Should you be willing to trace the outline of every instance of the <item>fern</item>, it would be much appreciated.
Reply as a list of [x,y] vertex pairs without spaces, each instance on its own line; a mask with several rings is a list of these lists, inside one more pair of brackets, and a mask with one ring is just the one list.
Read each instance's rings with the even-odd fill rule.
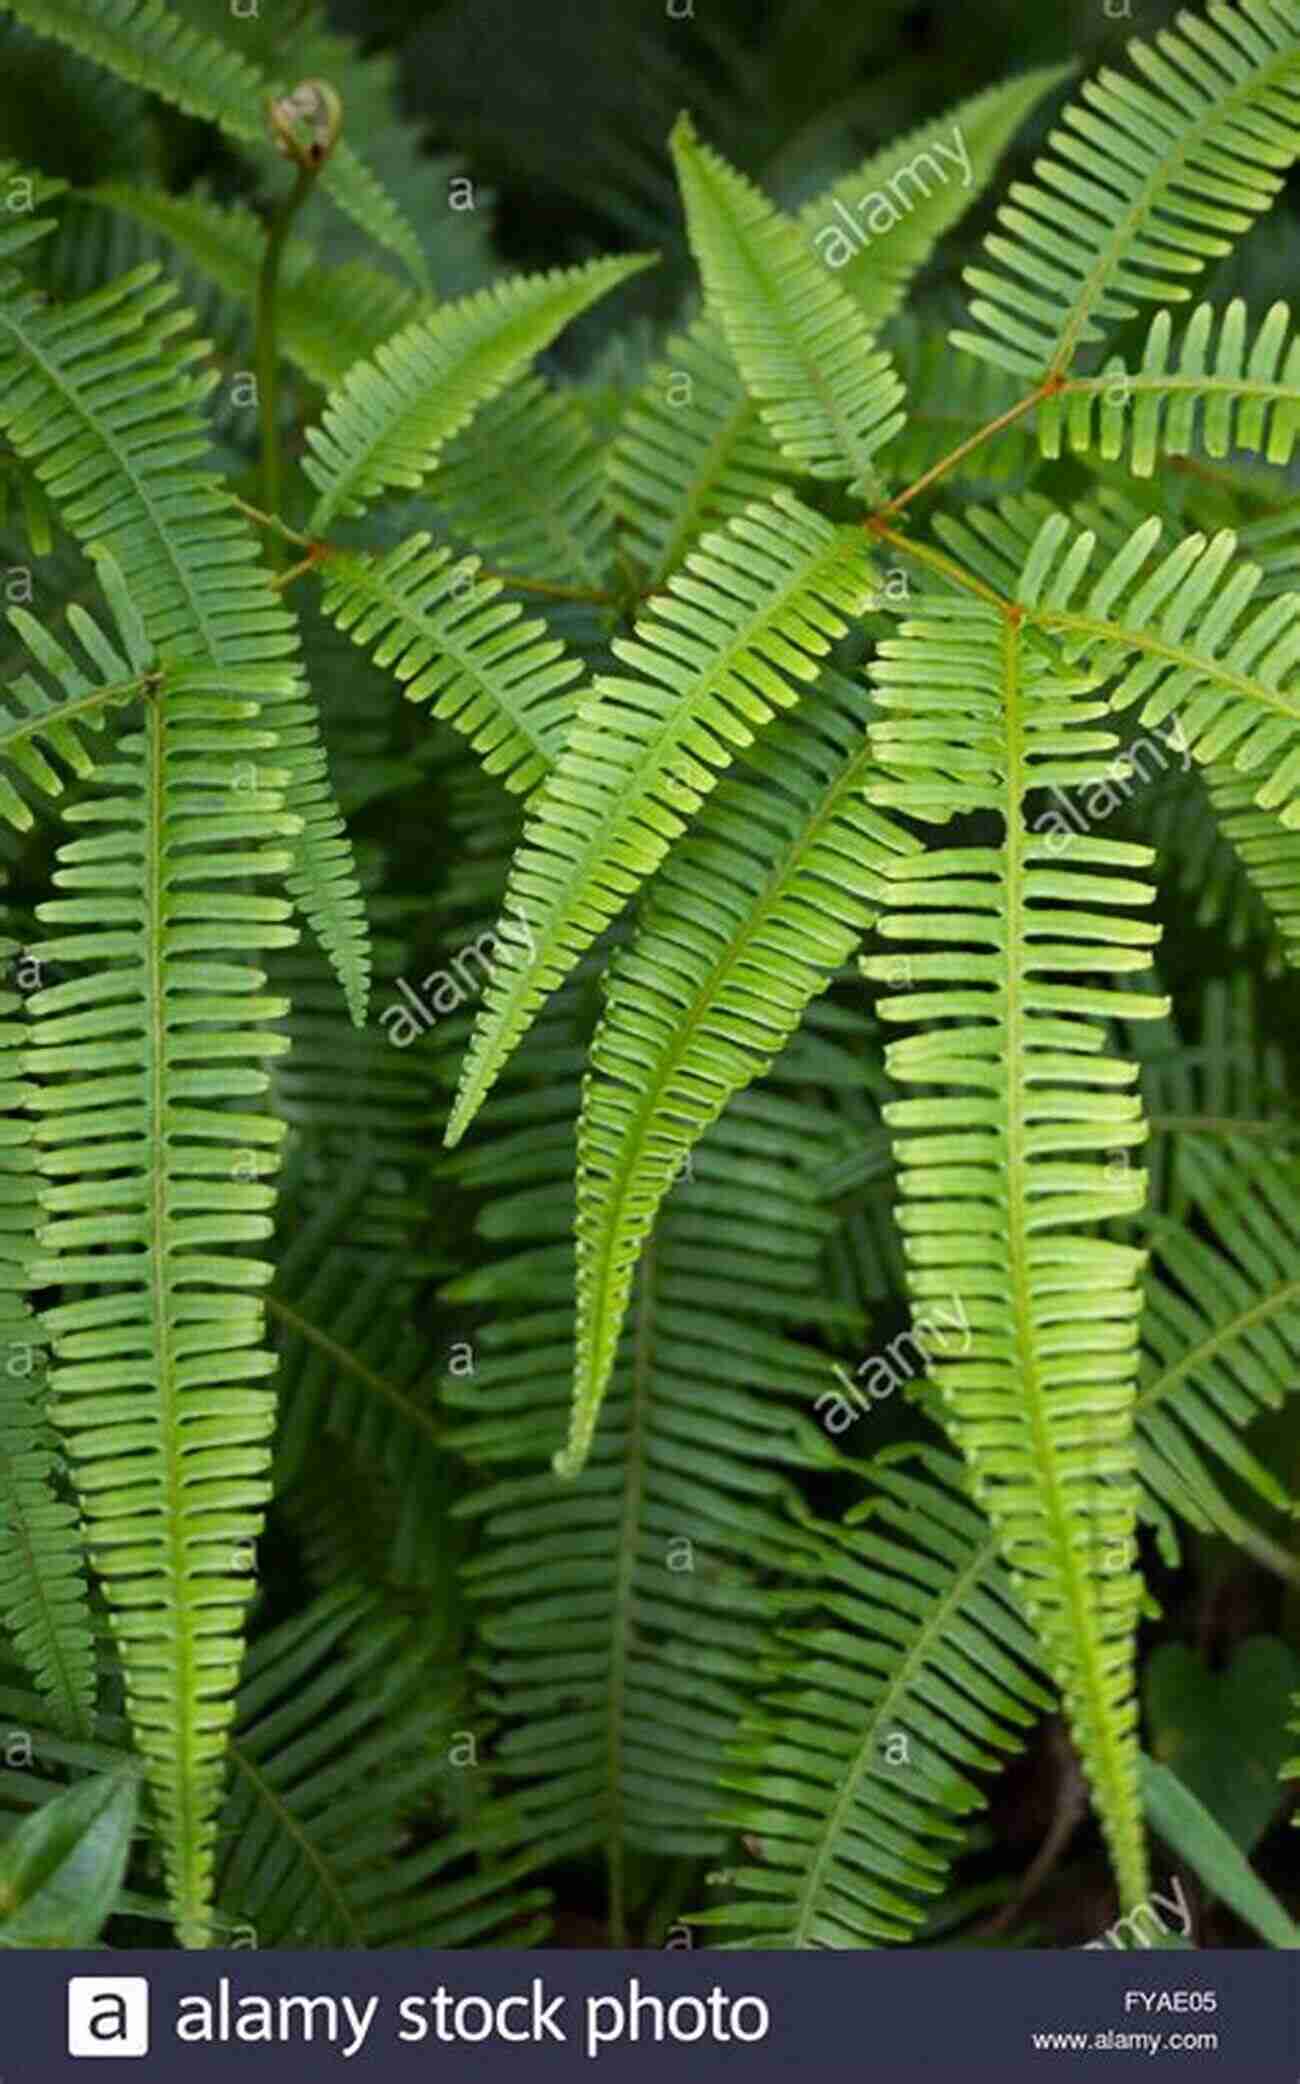
[[868,1501],[854,1510],[852,1530],[829,1532],[815,1604],[807,1594],[792,1594],[782,1654],[764,1675],[775,1687],[747,1716],[722,1776],[730,1795],[724,1816],[761,1860],[715,1876],[729,1900],[692,1921],[726,1930],[732,1947],[859,1947],[904,1942],[916,1933],[929,1897],[942,1887],[964,1834],[962,1821],[986,1799],[976,1776],[997,1770],[1052,1699],[1037,1677],[1035,1651],[985,1523],[961,1493],[960,1467],[946,1456],[922,1450],[912,1472],[897,1458],[877,1457]]
[[477,406],[497,393],[575,315],[647,264],[643,258],[595,262],[584,268],[521,279],[441,308],[429,318],[415,321],[378,349],[373,360],[356,366],[326,404],[321,426],[306,430],[311,449],[303,467],[320,494],[309,525],[312,534],[322,534],[336,516],[359,513],[385,490],[397,486],[418,489],[445,442],[467,424]]
[[1073,370],[1077,354],[1103,338],[1105,326],[1134,316],[1139,301],[1181,301],[1189,294],[1184,277],[1198,273],[1272,203],[1296,154],[1300,73],[1295,58],[1300,15],[1294,0],[1240,0],[1238,6],[1217,6],[1208,22],[1186,14],[1153,45],[1134,39],[1127,49],[1136,77],[1107,70],[1086,85],[1051,138],[1055,156],[1038,161],[1036,183],[1014,183],[985,250],[1001,271],[972,266],[964,277],[974,292],[969,314],[984,330],[955,329],[953,344],[1052,389]]
[[1049,839],[1028,824],[1024,797],[1032,786],[1090,778],[1114,737],[1085,729],[1103,706],[1079,700],[1079,686],[1034,649],[1018,618],[966,597],[938,600],[881,648],[873,674],[884,719],[871,730],[880,763],[899,778],[871,785],[867,798],[942,824],[958,810],[993,812],[1006,828],[1000,846],[940,848],[903,861],[889,877],[882,931],[900,952],[867,959],[867,974],[905,989],[881,1002],[882,1017],[922,1028],[889,1048],[886,1065],[900,1082],[942,1088],[885,1109],[898,1138],[903,1226],[914,1309],[958,1297],[971,1326],[967,1351],[934,1372],[1064,1701],[1127,1902],[1145,1894],[1132,1693],[1132,1636],[1139,1592],[1132,1565],[1133,1479],[1130,1437],[1140,1255],[1089,1234],[1089,1224],[1141,1206],[1141,1176],[1107,1167],[1104,1155],[1140,1144],[1145,1131],[1130,1086],[1135,1070],[1100,1054],[1099,1020],[1157,1014],[1160,1001],[1086,981],[1098,970],[1128,973],[1146,968],[1157,929],[1125,913],[1150,895],[1128,871],[1146,865],[1147,851],[1083,834],[1059,869]]
[[818,661],[872,597],[870,565],[851,532],[830,527],[789,495],[779,494],[768,508],[756,507],[702,544],[629,639],[614,639],[614,654],[641,678],[602,676],[579,713],[536,808],[507,892],[506,917],[518,920],[486,995],[487,1009],[471,1047],[447,1135],[456,1143],[549,989],[553,987],[660,860],[731,759],[731,747],[751,744],[757,730],[797,698],[791,682],[812,679]]
[[797,230],[712,150],[699,144],[687,119],[674,131],[673,144],[692,242],[706,287],[744,379],[780,448],[801,470],[818,478],[849,479],[853,490],[872,491],[878,484],[873,457],[904,422],[897,408],[903,391],[886,352],[875,348],[862,312],[808,248]]
[[[243,55],[192,27],[159,0],[12,0],[14,13],[32,28],[63,43],[123,78],[156,93],[193,116],[216,122],[229,137],[246,144],[264,142],[267,136],[259,120],[276,85]],[[335,202],[372,237],[399,255],[422,287],[427,283],[426,263],[414,231],[357,153],[343,140],[322,171],[322,181]]]

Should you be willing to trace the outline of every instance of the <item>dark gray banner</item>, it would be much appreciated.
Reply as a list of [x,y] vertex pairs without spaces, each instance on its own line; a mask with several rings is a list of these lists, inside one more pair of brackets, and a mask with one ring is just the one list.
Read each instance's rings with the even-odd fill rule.
[[831,1954],[724,1953],[432,1952],[0,1953],[0,2084],[75,2079],[88,2058],[122,2065],[137,2080],[243,2079],[291,2084],[324,2078],[457,2079],[676,2080],[790,2080],[798,2071],[822,2084],[879,2076],[893,2084],[926,2078],[1069,2084],[1074,2078],[1232,2080],[1232,2084],[1298,2084],[1295,1965],[1277,1952],[874,1952]]

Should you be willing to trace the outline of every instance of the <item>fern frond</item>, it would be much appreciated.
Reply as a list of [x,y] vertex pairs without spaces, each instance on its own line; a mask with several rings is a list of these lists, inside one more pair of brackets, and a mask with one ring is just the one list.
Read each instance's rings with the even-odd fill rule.
[[570,1488],[558,1489],[546,1463],[563,1432],[570,1385],[573,1321],[572,1123],[583,1056],[564,1000],[525,1045],[515,1085],[493,1101],[494,1130],[454,1162],[457,1179],[489,1195],[479,1226],[502,1251],[451,1286],[451,1299],[482,1310],[473,1379],[448,1382],[443,1398],[464,1417],[452,1435],[484,1479],[459,1510],[482,1524],[482,1548],[467,1572],[486,1650],[486,1706],[506,1724],[494,1758],[540,1863],[603,1847],[610,1871],[614,1936],[621,1934],[627,1851],[717,1857],[724,1839],[715,1820],[719,1769],[768,1636],[776,1602],[757,1574],[766,1566],[787,1576],[810,1547],[791,1473],[842,1464],[831,1438],[794,1400],[810,1406],[826,1385],[825,1362],[785,1331],[819,1313],[818,1260],[829,1226],[809,1178],[829,1132],[823,1112],[751,1091],[705,1139],[663,1218],[589,1464]]
[[[241,52],[190,25],[160,0],[12,0],[13,12],[30,27],[72,48],[122,79],[145,88],[193,116],[216,123],[226,135],[244,145],[269,146],[265,114],[268,97],[283,90]],[[399,255],[422,288],[428,289],[427,265],[413,228],[345,137],[339,141],[319,176],[321,187],[369,236]]]
[[[208,448],[198,402],[211,383],[190,373],[203,343],[172,344],[187,315],[166,309],[173,293],[146,267],[61,310],[52,310],[11,276],[0,278],[0,421],[17,451],[31,461],[68,529],[84,544],[101,539],[122,569],[126,591],[158,655],[210,662],[217,699],[236,693],[258,697],[286,764],[290,809],[301,821],[288,878],[292,894],[331,955],[356,1020],[363,1017],[369,974],[368,941],[351,848],[329,786],[324,749],[295,652],[295,621],[256,562],[252,535],[227,494],[209,474],[191,466]],[[226,769],[230,789],[258,789],[256,765]]]
[[967,596],[937,599],[881,648],[872,672],[883,717],[870,734],[882,767],[899,779],[868,785],[867,798],[941,824],[959,812],[991,812],[1005,828],[1000,845],[945,847],[900,861],[887,875],[881,933],[898,951],[865,960],[866,974],[903,991],[880,1002],[881,1017],[922,1027],[888,1049],[885,1068],[901,1082],[933,1089],[884,1110],[897,1139],[904,1239],[914,1311],[959,1307],[970,1325],[964,1353],[934,1366],[950,1419],[1067,1709],[1126,1904],[1143,1900],[1145,1882],[1132,1679],[1140,1582],[1132,1566],[1136,1503],[1132,1435],[1140,1253],[1089,1233],[1097,1222],[1141,1207],[1142,1175],[1106,1161],[1145,1139],[1133,1068],[1103,1054],[1105,1020],[1158,1015],[1162,1002],[1094,981],[1146,969],[1159,929],[1128,914],[1152,894],[1131,872],[1148,865],[1150,851],[1083,833],[1058,867],[1055,834],[1030,821],[1027,791],[1094,777],[1114,735],[1090,729],[1105,705],[1080,699],[1081,683],[1035,647],[1018,616]]
[[791,1624],[783,1634],[784,1657],[765,1675],[777,1683],[747,1715],[722,1774],[731,1796],[720,1815],[760,1860],[712,1878],[729,1892],[727,1903],[693,1916],[691,1923],[725,1929],[730,1947],[834,1948],[906,1943],[925,1917],[927,1898],[942,1889],[964,1835],[963,1820],[988,1801],[980,1779],[1004,1766],[1053,1699],[1037,1675],[1037,1655],[986,1522],[965,1496],[960,1465],[932,1450],[909,1450],[919,1466],[909,1471],[897,1452],[876,1457],[867,1502],[851,1513],[852,1530],[828,1530],[823,1579],[815,1594],[790,1594]]
[[251,1647],[231,1747],[231,1785],[222,1815],[218,1892],[222,1921],[258,1947],[529,1945],[545,1937],[547,1893],[518,1881],[522,1860],[505,1858],[486,1830],[437,1835],[432,1845],[412,1851],[406,1820],[431,1806],[452,1769],[434,1747],[440,1693],[456,1676],[431,1669],[426,1649],[406,1619],[388,1613],[373,1599],[345,1585],[327,1594]]
[[599,591],[608,585],[613,555],[611,520],[603,504],[603,454],[576,396],[530,374],[484,405],[467,428],[449,442],[441,454],[432,492],[433,503],[452,540],[474,547],[501,575]]
[[1199,304],[1175,345],[1170,311],[1159,311],[1150,327],[1139,367],[1131,372],[1119,357],[1095,378],[1074,377],[1038,407],[1037,431],[1044,454],[1059,455],[1063,438],[1074,452],[1096,451],[1107,462],[1124,457],[1137,477],[1151,477],[1161,456],[1189,455],[1198,441],[1207,455],[1220,459],[1240,449],[1261,454],[1272,465],[1290,462],[1300,424],[1300,347],[1287,305],[1276,302],[1251,334],[1244,302],[1236,298],[1219,313],[1211,303]]
[[431,704],[431,714],[451,723],[473,746],[485,768],[513,792],[528,792],[556,764],[574,705],[570,690],[583,666],[539,619],[525,618],[519,604],[503,597],[502,581],[477,576],[478,558],[459,560],[421,531],[382,556],[338,552],[324,563],[323,611],[398,681],[409,701]]
[[[284,357],[323,387],[340,384],[355,361],[373,354],[381,343],[414,318],[423,302],[418,294],[376,268],[357,263],[326,270],[308,241],[290,237],[283,251],[280,273],[281,296],[277,308],[277,345]],[[124,182],[104,182],[81,192],[84,200],[156,235],[165,243],[173,261],[233,299],[252,317],[267,235],[266,226],[251,210],[191,193],[180,196]]]
[[738,776],[722,786],[691,836],[672,852],[656,880],[640,933],[612,964],[603,1016],[594,1040],[578,1135],[577,1314],[573,1418],[563,1469],[576,1471],[586,1456],[617,1347],[637,1259],[662,1201],[701,1134],[737,1093],[768,1070],[809,1004],[853,952],[875,918],[884,863],[917,843],[865,806],[861,792],[877,768],[865,734],[866,705],[859,690],[828,668],[799,710],[768,733],[756,750],[757,778]]
[[[41,1333],[23,1294],[36,1223],[36,1186],[29,1127],[15,1115],[25,1095],[17,1077],[18,1053],[28,1034],[17,993],[0,991],[0,1102],[8,1124],[0,1155],[0,1618],[57,1727],[68,1737],[89,1735],[96,1693],[95,1654],[77,1512],[59,1493],[57,1444],[42,1410],[45,1364]],[[16,951],[12,943],[3,943],[0,954],[7,961]]]
[[1282,594],[1254,608],[1260,569],[1238,556],[1234,531],[1186,535],[1161,561],[1154,560],[1163,524],[1152,514],[1114,556],[1097,561],[1092,531],[1076,533],[1042,502],[1010,500],[995,514],[976,512],[960,523],[939,515],[935,531],[1011,594],[1035,629],[1060,640],[1067,660],[1084,662],[1094,679],[1114,681],[1110,705],[1117,711],[1141,702],[1140,721],[1152,727],[1173,719],[1168,741],[1180,754],[1242,774],[1267,773],[1254,789],[1253,803],[1276,813],[1283,827],[1300,827],[1300,697],[1289,684],[1300,647],[1300,594]]
[[644,592],[658,591],[708,527],[724,523],[756,500],[769,497],[792,470],[767,430],[737,371],[717,320],[705,313],[683,334],[669,339],[663,359],[655,363],[629,406],[608,454],[608,495],[620,527],[621,539],[641,567]]
[[861,531],[834,528],[785,493],[766,507],[753,507],[702,543],[638,622],[632,639],[614,638],[611,649],[639,678],[600,675],[579,710],[558,763],[538,799],[507,887],[504,920],[510,931],[488,987],[447,1134],[456,1143],[546,996],[662,859],[740,746],[748,746],[777,709],[794,706],[799,685],[814,679],[821,659],[871,599],[872,576]]
[[1013,183],[984,250],[1001,271],[971,266],[964,277],[974,293],[969,312],[982,331],[955,330],[953,344],[1035,381],[1070,376],[1079,350],[1102,339],[1108,327],[1134,316],[1140,302],[1178,302],[1190,295],[1185,279],[1230,250],[1233,242],[1275,199],[1300,147],[1300,7],[1295,0],[1235,0],[1214,7],[1208,20],[1185,13],[1150,44],[1134,38],[1127,47],[1133,73],[1105,70],[1087,82],[1049,139],[1054,153],[1036,162],[1037,181]]
[[308,526],[312,535],[324,534],[335,516],[358,514],[390,487],[419,488],[445,443],[575,316],[649,263],[648,256],[633,256],[507,281],[418,319],[380,347],[372,359],[356,367],[326,402],[321,425],[306,430],[311,452],[302,465],[320,495]]
[[35,663],[56,686],[54,694],[29,671],[10,683],[0,707],[0,815],[18,830],[30,829],[34,821],[31,809],[4,767],[42,796],[58,797],[64,782],[48,756],[55,755],[82,780],[93,771],[94,761],[80,733],[83,729],[102,730],[109,708],[146,696],[156,697],[161,681],[153,651],[132,612],[115,559],[102,552],[96,563],[118,623],[119,653],[90,615],[75,602],[67,608],[67,620],[89,662],[91,672],[25,609],[12,608],[8,618]]
[[[1036,69],[988,88],[893,141],[806,203],[798,212],[798,228],[859,308],[875,332],[900,309],[908,288],[941,239],[978,200],[995,173],[999,159],[1027,117],[1074,70],[1069,65]],[[890,465],[902,471],[895,454]]]
[[[1152,1258],[1142,1322],[1142,1361],[1136,1410],[1140,1476],[1147,1493],[1204,1533],[1218,1532],[1274,1567],[1273,1544],[1257,1536],[1224,1488],[1224,1475],[1253,1491],[1272,1511],[1293,1512],[1291,1496],[1240,1436],[1263,1410],[1278,1408],[1294,1390],[1300,1349],[1300,1279],[1296,1273],[1300,1215],[1300,1172],[1296,1160],[1228,1140],[1212,1143],[1197,1137],[1181,1155],[1181,1170],[1206,1233],[1184,1221],[1154,1218],[1147,1229]],[[1294,1561],[1286,1556],[1286,1575],[1294,1575]]]
[[792,224],[744,177],[698,139],[685,116],[673,130],[672,146],[687,215],[688,231],[709,302],[726,336],[742,376],[781,451],[804,472],[821,479],[849,479],[850,489],[870,497],[880,489],[874,456],[903,424],[902,387],[887,352],[877,347],[862,311]]

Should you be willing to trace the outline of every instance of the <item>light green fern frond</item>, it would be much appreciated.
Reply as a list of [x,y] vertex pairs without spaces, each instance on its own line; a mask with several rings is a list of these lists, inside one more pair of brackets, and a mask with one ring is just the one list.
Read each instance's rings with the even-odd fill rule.
[[445,443],[575,316],[646,265],[649,257],[631,256],[504,282],[418,319],[380,347],[372,359],[355,367],[326,403],[321,425],[306,430],[310,451],[302,465],[320,495],[309,525],[312,534],[323,534],[336,516],[358,514],[384,491],[394,487],[419,488]]
[[1260,453],[1272,465],[1290,462],[1300,424],[1300,348],[1286,304],[1275,303],[1251,335],[1245,303],[1237,298],[1219,312],[1208,302],[1197,307],[1175,344],[1171,313],[1162,309],[1152,322],[1139,366],[1131,372],[1119,357],[1096,377],[1075,377],[1038,407],[1037,426],[1044,454],[1058,455],[1064,439],[1076,453],[1095,449],[1104,461],[1126,457],[1135,476],[1151,477],[1161,456],[1190,454],[1198,441],[1206,454],[1219,459],[1239,450]]
[[851,480],[851,489],[871,496],[880,486],[873,458],[902,425],[902,387],[887,352],[877,347],[862,311],[802,235],[749,181],[698,140],[685,116],[674,129],[672,144],[687,215],[688,230],[709,302],[725,334],[749,393],[757,402],[777,445],[801,470],[817,478]]
[[544,999],[666,854],[740,746],[748,746],[778,708],[790,708],[831,647],[872,598],[872,576],[861,531],[834,528],[785,493],[768,505],[751,509],[702,543],[641,618],[632,638],[614,638],[611,649],[639,678],[600,675],[579,710],[559,761],[537,801],[507,888],[505,919],[510,934],[484,996],[484,1011],[469,1050],[447,1140],[457,1141]]
[[[159,0],[12,0],[13,12],[30,27],[65,44],[125,80],[145,88],[196,117],[216,123],[230,137],[245,145],[270,145],[265,113],[268,96],[283,90],[241,52],[193,27]],[[422,288],[428,287],[427,266],[416,233],[346,137],[340,140],[318,178],[333,200],[375,240],[400,255]]]
[[930,1090],[884,1110],[898,1138],[900,1209],[915,1322],[933,1308],[967,1322],[963,1351],[934,1366],[950,1419],[1065,1704],[1126,1904],[1146,1893],[1132,1681],[1140,1581],[1133,1567],[1136,1498],[1132,1429],[1141,1253],[1095,1236],[1096,1223],[1142,1206],[1142,1174],[1108,1160],[1145,1139],[1133,1068],[1104,1054],[1104,1021],[1160,1014],[1163,1002],[1097,979],[1145,970],[1159,929],[1129,914],[1152,894],[1131,872],[1149,864],[1149,850],[1082,833],[1059,864],[1056,834],[1031,819],[1028,792],[1093,777],[1116,739],[1093,727],[1106,705],[1081,699],[1081,683],[1035,646],[1019,616],[966,596],[936,600],[881,648],[872,672],[883,717],[870,734],[882,767],[898,779],[868,785],[868,798],[940,825],[959,813],[991,812],[1004,826],[1000,844],[949,846],[904,859],[888,872],[880,931],[894,952],[866,959],[866,974],[901,991],[880,1001],[881,1017],[917,1029],[886,1052],[890,1075]]
[[1001,268],[969,267],[970,314],[983,331],[956,330],[953,343],[1035,381],[1069,376],[1079,351],[1104,337],[1107,327],[1133,316],[1140,302],[1177,302],[1189,295],[1185,278],[1200,272],[1273,203],[1300,148],[1300,7],[1295,0],[1237,0],[1213,6],[1207,19],[1187,13],[1150,43],[1135,39],[1127,46],[1132,72],[1103,71],[1087,82],[1050,138],[1053,154],[1037,161],[1035,183],[1013,183],[984,250]]
[[612,964],[604,1014],[594,1040],[579,1129],[577,1337],[573,1422],[562,1468],[572,1474],[585,1459],[616,1350],[638,1256],[662,1201],[700,1136],[735,1094],[767,1070],[797,1025],[807,1005],[855,950],[875,918],[885,860],[917,844],[862,801],[864,786],[877,770],[865,732],[867,704],[863,693],[828,667],[802,706],[765,736],[754,754],[755,774],[726,781],[689,838],[671,853],[655,883],[640,933]]
[[1033,109],[1071,74],[1071,66],[1039,68],[984,90],[885,146],[800,208],[798,227],[876,331],[899,310],[909,286],[939,241],[980,198],[1009,142]]
[[[90,1731],[96,1695],[95,1657],[78,1514],[59,1492],[57,1443],[43,1412],[45,1361],[40,1330],[25,1299],[26,1266],[34,1242],[37,1202],[29,1125],[17,1115],[25,1095],[17,1076],[19,1052],[28,1035],[18,994],[0,990],[0,1097],[7,1128],[0,1150],[0,1621],[40,1692],[47,1712],[66,1736],[86,1736]],[[0,957],[9,960],[17,951],[12,943],[2,943]]]
[[989,1799],[981,1781],[1023,1747],[1027,1731],[1053,1701],[1037,1674],[1036,1651],[986,1522],[965,1496],[960,1465],[932,1450],[909,1450],[919,1466],[909,1471],[897,1453],[875,1458],[867,1501],[851,1513],[852,1530],[829,1532],[817,1594],[791,1593],[782,1657],[758,1678],[777,1682],[749,1712],[724,1766],[722,1816],[760,1860],[710,1878],[728,1892],[726,1902],[692,1918],[692,1923],[724,1929],[730,1947],[835,1948],[904,1943],[913,1937],[962,1844],[965,1819]]
[[557,761],[574,705],[570,691],[583,666],[538,618],[526,618],[517,602],[504,597],[501,580],[477,576],[478,558],[459,560],[421,531],[383,556],[339,552],[324,563],[324,612],[394,676],[411,702],[431,704],[431,714],[452,724],[473,746],[485,768],[513,792],[530,791]]

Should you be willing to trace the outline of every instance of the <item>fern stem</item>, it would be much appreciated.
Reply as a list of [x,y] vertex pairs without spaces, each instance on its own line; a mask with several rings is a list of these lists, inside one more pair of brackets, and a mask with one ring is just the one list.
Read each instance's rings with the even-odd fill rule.
[[865,525],[872,536],[909,556],[1005,614],[1014,605],[982,581],[975,578],[960,564],[926,543],[917,541],[900,531],[894,530],[873,514]]
[[278,417],[278,347],[276,333],[276,311],[281,261],[291,223],[313,188],[321,168],[305,161],[299,165],[295,184],[271,220],[258,279],[255,360],[261,439],[260,499],[267,516],[277,516],[281,495],[281,456]]
[[620,605],[618,596],[606,589],[568,586],[491,570],[485,568],[480,571],[481,578],[497,580],[507,587],[557,600],[612,606]]
[[868,517],[868,525],[876,533],[876,525],[899,512],[923,492],[946,476],[979,447],[1036,408],[1049,393],[1061,388],[1060,383],[1043,382],[1011,407],[978,429],[932,466],[910,486],[892,498]]

